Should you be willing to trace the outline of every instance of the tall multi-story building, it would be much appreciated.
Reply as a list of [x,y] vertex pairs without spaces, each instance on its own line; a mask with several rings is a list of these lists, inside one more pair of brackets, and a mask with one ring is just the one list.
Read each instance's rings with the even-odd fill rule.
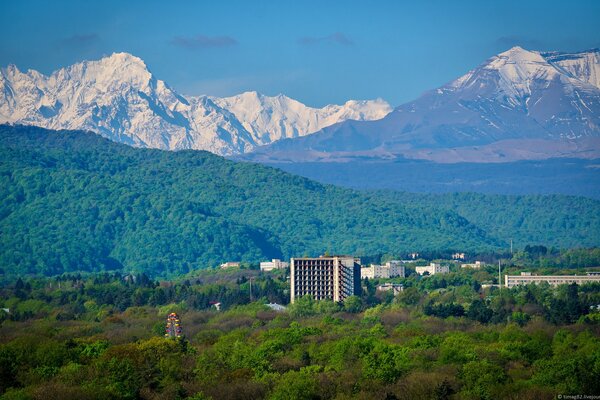
[[361,268],[361,279],[368,278],[370,279],[379,278],[405,277],[405,268],[399,260],[393,260],[388,262],[384,265],[370,265],[370,266]]
[[360,294],[360,260],[350,256],[322,256],[317,258],[292,258],[290,265],[290,288],[291,304],[297,298],[308,295],[312,296],[316,300],[323,300],[327,299],[337,302],[343,301],[350,296]]
[[272,259],[272,261],[268,262],[261,262],[260,265],[260,270],[263,271],[271,271],[275,269],[285,269],[289,267],[289,263],[287,262],[282,261],[278,259]]
[[449,267],[447,266],[443,266],[438,263],[434,263],[432,262],[429,266],[415,267],[415,272],[420,275],[424,275],[426,271],[429,275],[440,274],[448,273],[449,271]]

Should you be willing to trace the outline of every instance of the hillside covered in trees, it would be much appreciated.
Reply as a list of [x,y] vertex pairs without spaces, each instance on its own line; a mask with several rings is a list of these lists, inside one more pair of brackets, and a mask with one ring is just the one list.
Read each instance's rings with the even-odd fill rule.
[[180,274],[234,260],[256,262],[264,259],[329,253],[349,253],[362,256],[445,249],[468,251],[505,248],[511,237],[517,246],[533,243],[562,247],[597,246],[600,242],[600,202],[584,198],[564,196],[495,196],[470,194],[430,195],[390,192],[361,192],[318,183],[271,168],[253,164],[232,162],[206,152],[192,151],[170,152],[134,148],[110,142],[94,134],[72,131],[48,131],[37,127],[0,126],[0,267],[5,275],[41,273],[51,275],[74,271],[142,271],[152,276]]

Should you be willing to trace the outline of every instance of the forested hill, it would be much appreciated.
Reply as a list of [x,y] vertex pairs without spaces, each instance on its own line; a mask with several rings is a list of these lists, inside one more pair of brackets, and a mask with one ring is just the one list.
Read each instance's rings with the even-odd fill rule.
[[232,162],[206,152],[196,151],[171,152],[133,148],[108,141],[94,134],[74,131],[50,131],[39,128],[0,125],[0,266],[5,274],[45,273],[56,274],[66,271],[91,271],[117,269],[146,272],[153,275],[179,274],[229,261],[257,261],[273,258],[320,254],[324,252],[362,255],[443,249],[480,250],[502,247],[510,237],[518,244],[537,243],[564,247],[600,245],[600,202],[582,198],[559,196],[538,196],[422,195],[388,192],[359,192],[321,184],[271,168],[253,164]]

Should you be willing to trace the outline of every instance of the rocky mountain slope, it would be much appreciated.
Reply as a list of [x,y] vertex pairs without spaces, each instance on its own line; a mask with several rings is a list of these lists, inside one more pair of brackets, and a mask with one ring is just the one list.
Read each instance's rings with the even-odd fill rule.
[[257,146],[268,144],[275,140],[307,135],[335,123],[349,119],[368,120],[382,118],[392,109],[384,100],[366,101],[350,101],[343,105],[330,105],[323,108],[313,108],[282,95],[270,97],[251,92],[227,98],[218,98],[203,96],[182,96],[152,74],[142,59],[126,53],[116,53],[97,61],[85,61],[59,70],[47,76],[33,70],[22,72],[13,64],[0,71],[0,122],[31,125],[54,129],[79,129],[90,130],[115,141],[135,146],[173,150],[190,149],[207,150],[220,155],[230,155],[248,152]]
[[489,59],[484,63],[461,77],[439,88],[426,93],[415,101],[399,106],[384,118],[376,121],[345,121],[303,138],[280,141],[257,151],[249,157],[255,160],[280,162],[299,161],[337,161],[368,157],[380,159],[409,158],[431,160],[441,162],[500,162],[561,157],[600,158],[600,50],[577,53],[543,53],[515,47]]

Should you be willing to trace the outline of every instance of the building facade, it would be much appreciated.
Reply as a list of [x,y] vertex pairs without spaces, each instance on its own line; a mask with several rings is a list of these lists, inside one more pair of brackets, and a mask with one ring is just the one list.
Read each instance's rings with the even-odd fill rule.
[[415,267],[415,272],[420,275],[424,275],[426,272],[430,275],[439,274],[449,273],[449,267],[447,266],[443,266],[438,263],[430,263],[430,265],[428,266]]
[[327,299],[336,302],[343,301],[350,296],[360,294],[360,261],[351,256],[323,256],[316,258],[292,258],[290,265],[290,297],[291,303],[294,303],[295,299],[303,296],[310,295],[316,300],[323,300]]
[[284,269],[288,268],[290,264],[287,262],[282,261],[278,259],[272,259],[272,261],[268,262],[261,262],[260,265],[260,270],[263,271],[271,271],[275,269]]
[[505,286],[509,288],[520,285],[534,283],[546,282],[554,286],[565,284],[577,283],[579,285],[594,282],[600,282],[600,275],[589,273],[586,275],[533,275],[527,272],[523,272],[521,275],[505,275]]
[[405,277],[405,267],[403,266],[401,261],[393,260],[388,262],[384,265],[371,265],[367,267],[361,267],[361,279],[368,278],[370,279],[379,278]]
[[378,285],[375,290],[382,292],[389,291],[393,292],[394,296],[398,295],[398,294],[404,290],[404,288],[402,284],[389,283],[383,283],[385,284]]
[[461,268],[468,268],[479,269],[486,266],[485,262],[478,261],[474,261],[476,262],[472,264],[461,264]]

